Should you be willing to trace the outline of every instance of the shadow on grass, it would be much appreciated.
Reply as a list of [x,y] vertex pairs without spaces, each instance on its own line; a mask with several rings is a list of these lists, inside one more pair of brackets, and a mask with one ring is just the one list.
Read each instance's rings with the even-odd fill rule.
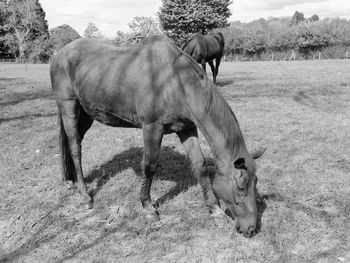
[[24,80],[24,78],[0,78],[0,81],[5,82],[12,82],[13,81]]
[[[298,202],[288,197],[276,192],[270,194],[260,196],[264,200],[268,200],[283,203],[283,207],[290,209],[294,213],[298,211],[301,211],[311,218],[315,224],[322,222],[326,224],[329,232],[332,233],[332,238],[340,241],[328,249],[320,252],[316,252],[313,256],[314,260],[311,262],[318,262],[318,260],[331,257],[344,251],[344,247],[337,245],[340,244],[348,244],[347,230],[350,223],[347,223],[348,215],[350,211],[348,206],[343,203],[338,203],[335,206],[336,210],[341,212],[338,214],[329,212],[321,208],[317,208],[307,202],[310,200],[306,200],[303,202]],[[281,248],[279,244],[281,237],[278,235],[281,233],[285,234],[282,227],[280,229],[276,225],[276,230],[269,233],[271,239],[275,249],[280,255],[280,261],[291,261],[291,256],[285,248]],[[301,233],[305,231],[298,227],[294,230]]]
[[[74,194],[74,191],[68,191],[65,195],[61,196],[58,204],[46,212],[46,216],[37,224],[35,233],[31,234],[26,241],[9,253],[4,255],[0,256],[0,262],[15,261],[25,255],[44,244],[50,244],[68,229],[74,229],[82,223],[77,220],[67,220],[58,212],[65,202],[66,203],[65,199]],[[191,165],[186,156],[175,151],[170,147],[162,147],[161,152],[158,171],[155,176],[155,180],[168,180],[176,182],[175,186],[157,200],[156,203],[160,204],[176,196],[180,193],[185,191],[197,183],[191,171]],[[132,168],[137,176],[142,177],[141,162],[143,154],[143,148],[138,147],[134,147],[114,156],[111,160],[103,164],[97,169],[93,170],[86,178],[86,182],[90,183],[97,180],[97,187],[92,194],[94,195],[103,188],[108,181],[119,173],[126,169]],[[50,261],[54,262],[63,262],[73,258],[80,253],[86,250],[94,247],[102,242],[109,236],[117,231],[126,231],[128,234],[134,231],[126,219],[122,223],[99,234],[90,242],[85,242],[74,248],[64,249],[68,251],[62,252],[62,258]],[[56,225],[60,222],[58,227],[54,231],[47,233],[47,229]],[[94,215],[98,210],[93,211],[88,214],[86,219]],[[99,223],[94,227],[98,229],[103,227],[103,223]],[[92,226],[88,226],[89,230]]]
[[[179,194],[188,190],[192,186],[196,185],[197,181],[192,174],[190,161],[186,156],[175,151],[170,147],[162,147],[160,155],[159,166],[156,175],[154,176],[154,180],[163,180],[176,182],[176,184],[170,191],[159,198],[155,201],[155,205],[158,206],[167,201],[173,198]],[[143,153],[143,149],[139,147],[134,147],[121,153],[116,155],[109,161],[101,165],[98,169],[94,169],[86,178],[86,182],[90,183],[97,180],[96,187],[91,194],[96,195],[109,180],[124,170],[132,168],[137,176],[141,178],[142,176],[141,164]],[[208,160],[209,163],[212,163],[212,160]]]
[[216,86],[221,87],[222,87],[233,84],[235,82],[233,78],[231,79],[221,79],[217,81]]
[[41,90],[43,91],[29,92],[12,92],[10,97],[5,99],[0,99],[0,106],[6,106],[13,105],[24,102],[25,101],[29,101],[39,99],[53,99],[53,95],[51,91],[45,91]]
[[37,113],[39,114],[28,114],[19,116],[4,118],[0,118],[0,123],[14,121],[19,120],[32,119],[44,117],[51,117],[57,115],[57,113],[51,113],[43,114]]

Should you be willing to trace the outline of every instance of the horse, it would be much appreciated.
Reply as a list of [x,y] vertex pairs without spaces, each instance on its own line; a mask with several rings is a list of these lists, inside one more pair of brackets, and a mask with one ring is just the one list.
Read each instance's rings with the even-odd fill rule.
[[[224,38],[221,32],[218,32],[213,34],[207,35],[202,35],[200,32],[190,38],[181,48],[184,52],[188,53],[196,62],[201,64],[204,71],[206,71],[206,62],[208,62],[211,68],[212,73],[213,77],[213,82],[216,83],[216,79],[221,59],[223,55],[225,42],[224,43]],[[213,60],[216,59],[216,65],[214,66]]]
[[[218,223],[227,222],[228,218],[220,206],[219,200],[223,200],[236,219],[236,229],[246,236],[251,236],[257,232],[256,175],[256,165],[254,160],[263,154],[264,149],[249,153],[235,115],[221,94],[196,62],[166,38],[154,37],[134,47],[119,48],[108,42],[90,39],[78,39],[65,46],[53,59],[50,66],[51,85],[58,108],[59,140],[62,169],[62,179],[73,181],[81,195],[80,205],[87,209],[93,208],[93,199],[88,193],[86,184],[84,180],[81,161],[82,148],[81,144],[85,134],[95,120],[112,127],[139,128],[143,130],[144,148],[142,162],[142,175],[140,191],[140,199],[144,216],[151,222],[159,220],[159,213],[152,204],[150,192],[153,176],[156,172],[162,139],[165,134],[176,133],[180,140],[192,164],[193,172],[202,189],[205,204],[214,220]],[[210,175],[209,170],[199,144],[197,127],[203,133],[211,148],[215,163],[214,174]]]

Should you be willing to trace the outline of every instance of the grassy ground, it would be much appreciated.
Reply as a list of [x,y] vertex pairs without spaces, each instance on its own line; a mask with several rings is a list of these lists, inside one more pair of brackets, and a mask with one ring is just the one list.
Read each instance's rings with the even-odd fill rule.
[[[23,65],[0,64],[0,164],[0,261],[17,262],[350,262],[350,140],[350,62],[344,60],[318,61],[222,63],[218,80],[218,87],[229,102],[239,121],[249,148],[267,147],[268,151],[258,163],[258,190],[265,204],[262,216],[262,231],[250,240],[235,232],[233,221],[219,229],[212,221],[203,203],[201,190],[190,173],[189,164],[176,137],[172,135],[166,136],[161,157],[161,168],[152,187],[152,199],[158,203],[162,222],[148,226],[140,213],[138,194],[141,173],[139,165],[142,155],[142,132],[136,129],[115,129],[95,123],[88,132],[83,144],[83,164],[90,191],[95,195],[95,208],[86,212],[76,207],[80,197],[68,185],[60,182],[56,111],[56,107],[51,95],[47,65],[29,65],[27,71]],[[206,157],[211,158],[209,147],[201,136],[201,141]]]

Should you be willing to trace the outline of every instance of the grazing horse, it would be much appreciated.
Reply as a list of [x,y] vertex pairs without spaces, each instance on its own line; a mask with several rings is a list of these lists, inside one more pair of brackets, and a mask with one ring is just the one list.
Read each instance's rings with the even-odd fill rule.
[[[216,83],[216,79],[221,59],[223,55],[224,49],[224,38],[221,32],[208,35],[203,35],[198,33],[192,37],[182,46],[182,50],[190,55],[196,62],[201,64],[204,71],[206,71],[206,61],[210,65],[213,76],[213,82]],[[216,60],[216,64],[214,67],[214,58]]]
[[[256,185],[257,181],[255,159],[262,155],[263,150],[250,154],[247,150],[239,125],[229,105],[200,67],[186,54],[179,49],[169,40],[157,37],[152,38],[137,46],[128,48],[119,48],[110,43],[99,40],[79,39],[65,46],[54,58],[50,67],[51,82],[55,99],[57,103],[60,129],[60,146],[63,180],[71,180],[75,183],[82,197],[82,205],[86,208],[93,207],[93,201],[88,193],[82,170],[81,157],[81,145],[84,135],[95,120],[114,127],[135,127],[143,129],[144,150],[142,164],[142,176],[140,198],[145,215],[150,221],[159,220],[158,213],[152,204],[150,192],[153,176],[156,171],[163,135],[173,133],[177,134],[191,162],[195,176],[202,187],[205,203],[214,219],[218,221],[227,220],[224,212],[220,209],[218,200],[222,199],[237,219],[237,229],[247,236],[252,236],[257,228]],[[198,141],[197,127],[202,131],[211,148],[215,161],[215,174],[210,176]]]

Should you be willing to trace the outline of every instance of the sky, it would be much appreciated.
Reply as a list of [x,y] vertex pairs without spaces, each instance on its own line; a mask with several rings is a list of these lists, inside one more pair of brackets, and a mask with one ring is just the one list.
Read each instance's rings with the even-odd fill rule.
[[[46,17],[49,24],[50,29],[63,24],[67,24],[74,28],[82,36],[89,22],[95,23],[102,33],[109,38],[113,38],[118,30],[126,32],[130,30],[128,25],[134,17],[138,16],[155,17],[161,5],[161,0],[64,0],[39,0],[46,13]],[[228,21],[238,21],[247,22],[261,18],[288,16],[292,16],[295,11],[303,12],[306,18],[316,14],[321,18],[330,17],[339,17],[350,18],[350,0],[234,0],[230,7],[232,14]]]

